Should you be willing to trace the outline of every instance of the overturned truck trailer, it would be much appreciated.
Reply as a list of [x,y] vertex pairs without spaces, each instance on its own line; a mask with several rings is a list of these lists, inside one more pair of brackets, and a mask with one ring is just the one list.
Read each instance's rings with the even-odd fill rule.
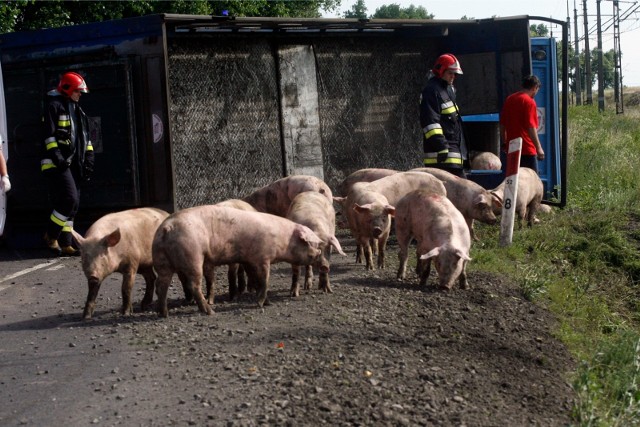
[[[96,155],[95,177],[83,188],[81,208],[75,227],[81,230],[104,213],[142,206],[154,206],[171,211],[243,196],[257,188],[289,174],[310,174],[324,179],[333,190],[352,171],[368,167],[407,169],[422,166],[422,142],[418,110],[420,93],[431,65],[440,53],[453,52],[460,60],[466,73],[456,81],[460,109],[465,117],[470,150],[498,152],[497,116],[505,96],[519,89],[522,76],[533,72],[536,56],[531,47],[528,16],[462,21],[246,18],[176,15],[154,15],[39,31],[0,35],[0,57],[3,67],[13,188],[9,198],[6,236],[13,245],[38,245],[50,210],[46,184],[38,169],[43,147],[42,120],[46,91],[55,86],[62,71],[74,70],[84,75],[91,91],[80,101],[91,119],[91,129]],[[548,201],[565,204],[566,116],[561,121],[562,139],[559,135],[558,113],[557,82],[549,78],[544,82],[556,91],[545,111],[547,127],[552,127],[545,150],[549,155],[548,176],[544,178]],[[563,28],[562,52],[566,52],[567,28],[562,21],[552,21]],[[562,104],[566,107],[566,75],[562,76]]]

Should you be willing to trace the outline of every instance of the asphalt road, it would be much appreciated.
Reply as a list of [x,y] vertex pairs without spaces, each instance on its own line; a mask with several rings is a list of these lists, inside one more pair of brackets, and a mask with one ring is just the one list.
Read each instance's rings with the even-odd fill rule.
[[[46,251],[18,251],[2,248],[0,255],[0,426],[25,425],[85,425],[98,423],[101,419],[100,389],[113,378],[113,385],[122,374],[119,367],[132,367],[131,360],[137,356],[121,350],[117,324],[121,275],[114,275],[106,279],[101,290],[96,314],[102,314],[99,321],[83,322],[81,318],[87,291],[87,285],[82,272],[79,258],[51,258]],[[137,286],[135,291],[142,290],[142,286]],[[125,357],[130,363],[123,363]],[[112,414],[117,420],[118,414]]]

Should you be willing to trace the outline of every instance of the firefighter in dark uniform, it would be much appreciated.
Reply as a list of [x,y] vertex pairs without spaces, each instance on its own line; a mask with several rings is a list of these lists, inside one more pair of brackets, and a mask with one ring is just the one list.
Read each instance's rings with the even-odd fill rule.
[[453,85],[456,76],[463,73],[457,58],[451,54],[442,54],[436,61],[431,71],[433,75],[428,81],[422,92],[420,104],[420,121],[423,134],[424,166],[442,169],[461,177],[466,177],[464,171],[464,161],[467,154],[460,115],[455,97],[455,89]]
[[80,196],[80,185],[90,179],[94,165],[94,151],[89,136],[88,119],[78,103],[82,93],[88,93],[88,88],[84,79],[80,74],[73,72],[66,72],[62,76],[56,89],[47,93],[48,103],[44,118],[45,134],[45,155],[41,163],[41,168],[50,186],[50,194],[53,206],[44,238],[48,247],[57,254],[68,255],[80,255],[71,235],[74,218],[78,211]]

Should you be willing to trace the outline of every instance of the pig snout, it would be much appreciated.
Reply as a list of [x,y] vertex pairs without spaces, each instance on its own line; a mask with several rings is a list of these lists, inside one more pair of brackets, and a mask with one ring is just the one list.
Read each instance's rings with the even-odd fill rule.
[[372,234],[374,238],[379,238],[383,231],[382,228],[378,227],[374,227],[372,231]]

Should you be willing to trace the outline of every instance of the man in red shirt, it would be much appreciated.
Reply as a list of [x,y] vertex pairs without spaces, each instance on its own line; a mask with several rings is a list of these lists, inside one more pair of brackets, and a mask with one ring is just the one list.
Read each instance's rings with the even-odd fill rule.
[[537,131],[538,125],[537,106],[534,98],[540,88],[541,83],[537,76],[531,75],[524,77],[521,90],[507,97],[500,113],[500,130],[503,143],[502,151],[506,153],[509,141],[518,137],[522,137],[522,145],[520,166],[530,168],[538,172],[537,160],[543,160],[545,155],[539,139]]

